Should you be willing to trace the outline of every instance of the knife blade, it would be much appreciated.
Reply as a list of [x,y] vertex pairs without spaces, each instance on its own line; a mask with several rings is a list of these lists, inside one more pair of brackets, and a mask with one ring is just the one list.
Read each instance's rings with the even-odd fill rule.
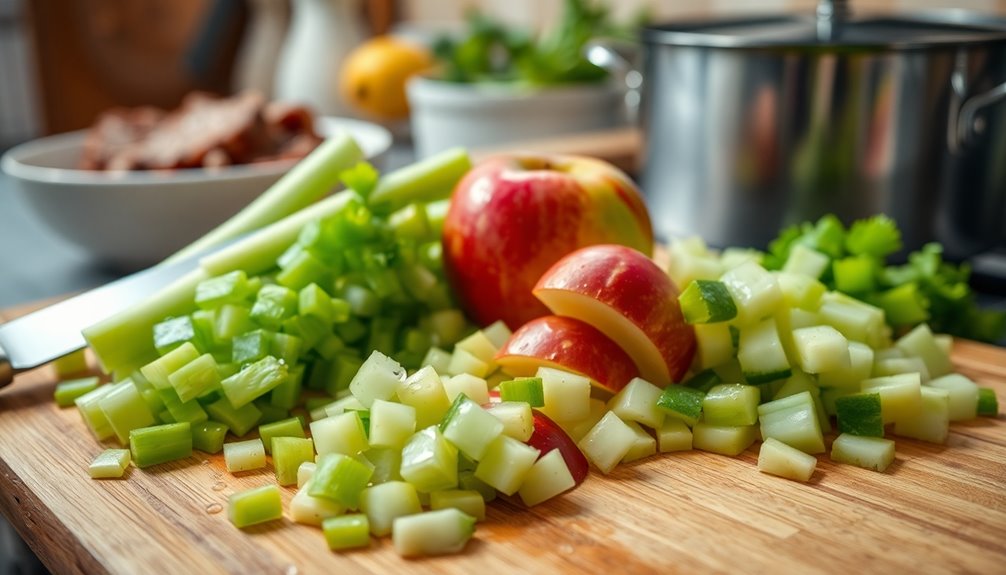
[[15,374],[44,364],[85,347],[86,343],[81,330],[128,308],[199,266],[199,256],[148,268],[0,325],[0,388],[12,382]]

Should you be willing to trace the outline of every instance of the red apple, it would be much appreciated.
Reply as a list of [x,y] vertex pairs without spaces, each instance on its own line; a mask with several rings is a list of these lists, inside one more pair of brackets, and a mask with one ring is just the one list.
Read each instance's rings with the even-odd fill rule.
[[660,387],[681,379],[691,363],[696,344],[693,328],[685,322],[678,301],[679,291],[667,274],[647,256],[633,249],[618,245],[598,245],[583,248],[564,257],[543,274],[533,292],[555,314],[579,319],[595,327],[621,346],[636,364],[643,378]]
[[532,410],[534,430],[527,442],[528,445],[540,450],[540,457],[555,449],[559,450],[577,486],[587,477],[589,470],[589,462],[577,445],[559,425],[538,410]]
[[540,366],[559,368],[589,377],[594,384],[613,393],[617,393],[631,380],[640,375],[636,365],[621,347],[591,325],[574,318],[547,315],[530,321],[515,331],[497,353],[496,360],[506,374],[514,376],[532,376]]
[[443,255],[448,278],[463,309],[475,322],[484,326],[501,319],[512,329],[549,312],[530,291],[542,273],[563,256],[581,247],[604,243],[624,244],[646,253],[652,253],[653,237],[650,219],[641,194],[629,178],[614,166],[596,159],[571,156],[527,156],[498,157],[487,160],[472,169],[455,188],[443,231]]

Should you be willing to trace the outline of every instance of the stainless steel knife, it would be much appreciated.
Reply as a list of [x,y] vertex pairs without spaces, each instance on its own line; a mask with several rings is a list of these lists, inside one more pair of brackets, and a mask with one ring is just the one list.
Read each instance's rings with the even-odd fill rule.
[[175,262],[157,265],[0,325],[0,387],[8,385],[17,373],[42,365],[84,347],[86,343],[81,333],[83,329],[115,314],[140,301],[198,266],[199,256]]

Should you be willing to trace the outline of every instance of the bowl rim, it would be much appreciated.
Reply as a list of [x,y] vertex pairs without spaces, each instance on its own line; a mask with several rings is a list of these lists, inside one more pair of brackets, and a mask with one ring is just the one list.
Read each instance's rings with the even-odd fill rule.
[[[282,159],[212,168],[185,168],[170,170],[138,170],[104,171],[42,166],[30,162],[28,158],[42,152],[80,148],[88,130],[78,130],[37,138],[11,147],[0,158],[0,170],[12,178],[25,181],[49,184],[74,185],[130,186],[145,187],[233,182],[272,176],[282,175],[297,163],[300,159]],[[394,141],[390,131],[380,125],[354,118],[319,116],[315,120],[322,129],[324,139],[342,130],[354,136],[353,128],[370,130],[375,141],[374,150],[369,154],[363,150],[368,160],[372,160],[388,152]],[[358,136],[357,141],[362,149],[366,147]]]

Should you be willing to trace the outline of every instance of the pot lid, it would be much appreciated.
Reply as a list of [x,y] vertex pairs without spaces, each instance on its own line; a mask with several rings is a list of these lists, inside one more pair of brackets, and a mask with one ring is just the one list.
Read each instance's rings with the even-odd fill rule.
[[901,49],[948,47],[1006,40],[1006,21],[993,16],[957,10],[922,12],[908,14],[852,15],[845,0],[820,0],[814,14],[790,14],[721,19],[683,21],[643,28],[642,39],[647,42],[672,45],[729,48],[771,47],[876,49],[880,48]]

